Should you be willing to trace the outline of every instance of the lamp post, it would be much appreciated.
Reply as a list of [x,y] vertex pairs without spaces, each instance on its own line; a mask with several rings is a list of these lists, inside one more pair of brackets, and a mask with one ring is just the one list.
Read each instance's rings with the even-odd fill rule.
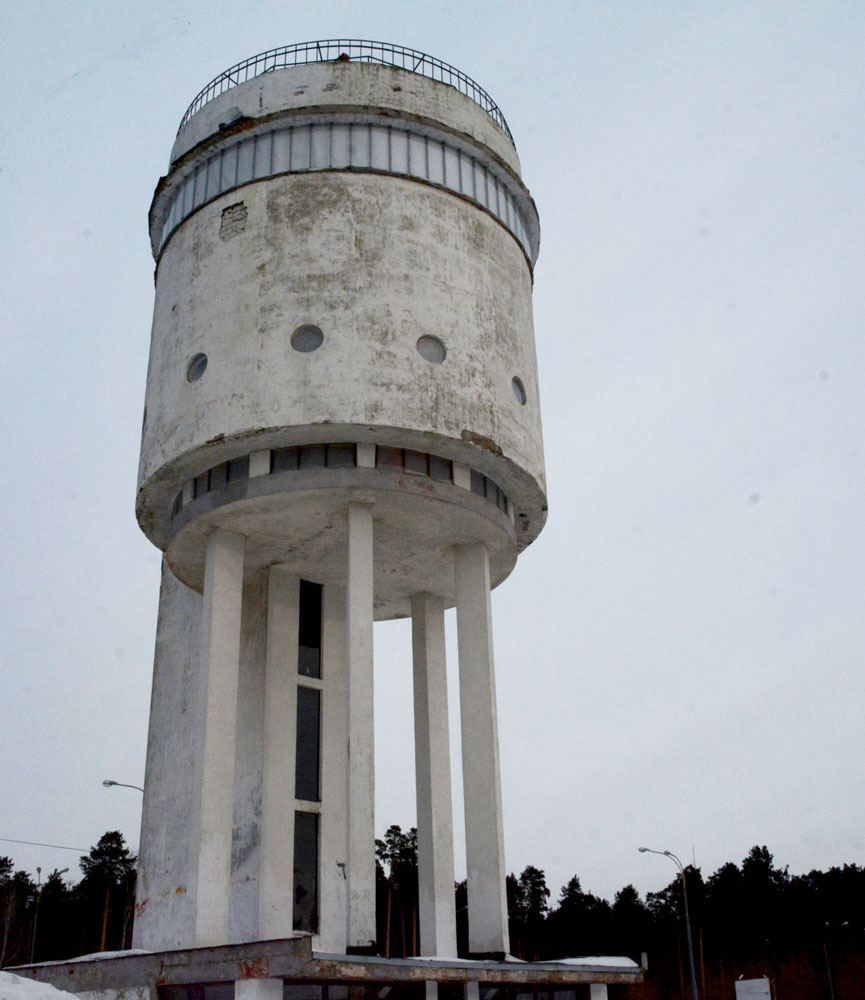
[[[106,942],[109,910],[109,905],[110,887],[106,886],[105,904],[104,908],[102,929],[100,945],[100,951],[104,951]],[[117,781],[112,779],[103,779],[102,783],[106,788],[115,787],[124,787],[136,790],[143,794],[144,790],[141,786]],[[124,926],[124,944],[125,942],[126,931]]]
[[639,853],[655,853],[666,857],[673,861],[677,867],[681,877],[683,892],[685,921],[690,969],[692,1000],[699,1000],[696,975],[688,901],[685,872],[684,868],[679,858],[669,850],[661,851],[639,846]]
[[[42,892],[45,886],[41,882],[41,867],[37,866],[37,879],[38,881],[31,943],[30,960],[30,965],[34,962],[36,938],[38,918]],[[69,871],[68,867],[56,872],[52,874],[59,876]]]
[[104,779],[102,782],[103,786],[107,787],[111,787],[115,786],[131,788],[139,791],[143,793],[143,788],[139,786],[116,781],[109,779]]

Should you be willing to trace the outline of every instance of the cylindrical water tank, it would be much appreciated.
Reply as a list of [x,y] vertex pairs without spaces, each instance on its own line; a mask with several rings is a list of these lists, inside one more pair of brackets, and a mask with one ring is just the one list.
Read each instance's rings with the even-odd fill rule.
[[451,548],[471,540],[487,543],[493,586],[502,580],[543,526],[546,510],[543,453],[531,305],[532,269],[539,245],[538,221],[507,126],[487,95],[455,70],[444,76],[432,61],[409,70],[373,60],[349,46],[328,60],[306,62],[301,46],[283,59],[245,67],[246,80],[219,79],[194,102],[178,133],[168,174],[157,187],[149,220],[156,263],[156,293],[137,502],[138,521],[182,581],[201,590],[205,540],[215,526],[245,534],[247,571],[280,562],[321,583],[344,579],[344,508],[351,499],[373,503],[376,528],[376,617],[407,615],[410,595],[423,589],[453,601]]

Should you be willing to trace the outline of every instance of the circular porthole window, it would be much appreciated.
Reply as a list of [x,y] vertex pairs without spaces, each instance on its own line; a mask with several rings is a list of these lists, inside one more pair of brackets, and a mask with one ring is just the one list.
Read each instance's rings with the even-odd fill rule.
[[320,347],[323,341],[323,334],[320,328],[314,325],[307,324],[297,328],[292,335],[290,342],[293,349],[302,353],[310,353]]
[[196,353],[189,362],[187,369],[186,376],[188,382],[194,382],[201,378],[207,367],[208,361],[207,356],[203,353]]
[[516,399],[520,405],[525,405],[527,401],[527,397],[524,385],[520,378],[515,375],[512,380],[512,389]]
[[444,343],[436,337],[428,335],[424,335],[419,338],[416,345],[418,351],[423,358],[429,362],[436,364],[441,364],[444,360],[446,356],[446,349]]

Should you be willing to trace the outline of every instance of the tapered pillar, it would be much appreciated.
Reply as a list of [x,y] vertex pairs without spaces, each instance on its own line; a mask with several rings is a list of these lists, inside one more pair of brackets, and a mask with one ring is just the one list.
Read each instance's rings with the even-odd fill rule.
[[349,504],[347,519],[347,565],[346,642],[348,701],[347,856],[348,905],[347,910],[347,946],[349,950],[370,950],[375,942],[374,736],[373,721],[373,529],[372,506],[364,504]]
[[503,955],[509,951],[501,793],[495,688],[488,552],[482,543],[455,548],[455,572],[458,642],[467,875],[469,950],[472,955]]
[[195,945],[201,947],[228,943],[228,927],[235,769],[236,729],[243,579],[244,536],[217,528],[209,537],[206,554],[201,636],[201,663],[206,689],[195,917]]
[[293,931],[294,785],[295,777],[299,607],[299,578],[279,565],[269,568],[268,575],[267,622],[260,837],[259,906],[259,935],[262,940],[290,937]]
[[414,692],[415,747],[417,809],[420,949],[423,956],[456,957],[456,936],[452,812],[444,614],[442,599],[427,593],[417,593],[411,599]]

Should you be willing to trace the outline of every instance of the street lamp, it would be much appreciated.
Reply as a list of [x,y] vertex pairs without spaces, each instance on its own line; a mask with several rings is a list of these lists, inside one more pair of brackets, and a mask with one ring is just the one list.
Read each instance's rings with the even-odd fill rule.
[[143,793],[143,788],[139,786],[116,781],[109,779],[104,779],[102,782],[103,786],[107,787],[111,787],[115,786],[131,788],[139,791]]
[[[30,964],[33,964],[34,960],[39,907],[44,886],[41,882],[41,867],[37,866],[37,878],[38,882],[31,943],[30,960]],[[58,877],[63,874],[69,871],[68,866],[60,871],[56,871],[52,874]]]
[[677,867],[681,877],[683,892],[685,921],[690,968],[692,1000],[699,1000],[697,985],[693,947],[689,913],[685,871],[680,859],[674,854],[668,850],[660,851],[644,847],[638,847],[640,853],[655,853],[666,857],[673,861]]

